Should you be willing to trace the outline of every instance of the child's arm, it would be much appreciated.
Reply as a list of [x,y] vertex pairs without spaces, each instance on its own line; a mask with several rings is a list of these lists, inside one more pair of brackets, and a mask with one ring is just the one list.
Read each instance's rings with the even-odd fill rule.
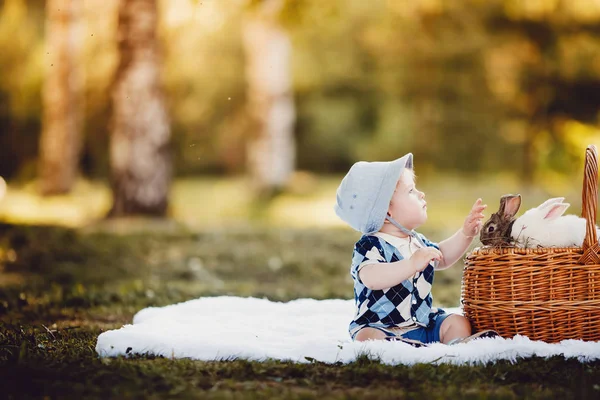
[[483,223],[484,214],[482,212],[488,205],[481,205],[482,201],[479,197],[473,206],[471,211],[467,217],[462,228],[449,238],[439,243],[440,249],[443,255],[443,258],[438,265],[437,270],[445,269],[451,266],[462,257],[472,242],[473,239],[479,232]]
[[438,250],[432,247],[417,249],[411,258],[389,263],[374,263],[365,265],[358,273],[360,279],[367,288],[374,290],[381,290],[395,286],[414,275],[418,271],[423,271],[432,260],[442,260],[442,253]]

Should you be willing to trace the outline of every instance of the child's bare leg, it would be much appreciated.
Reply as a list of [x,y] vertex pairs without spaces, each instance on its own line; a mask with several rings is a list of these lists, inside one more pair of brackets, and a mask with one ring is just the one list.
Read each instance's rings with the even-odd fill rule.
[[442,343],[446,344],[452,340],[456,338],[463,338],[471,335],[471,326],[468,320],[463,316],[454,314],[447,317],[442,323],[440,330],[440,339]]
[[366,327],[366,328],[361,329],[356,335],[354,340],[356,341],[377,340],[383,340],[386,338],[386,334],[378,329]]

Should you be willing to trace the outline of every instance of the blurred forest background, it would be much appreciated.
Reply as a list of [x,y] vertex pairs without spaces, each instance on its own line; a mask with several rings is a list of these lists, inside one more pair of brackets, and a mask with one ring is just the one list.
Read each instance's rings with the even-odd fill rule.
[[[478,196],[489,205],[486,215],[496,211],[502,194],[521,193],[525,210],[551,197],[566,196],[571,213],[580,214],[585,147],[600,142],[600,0],[0,0],[0,385],[7,398],[40,397],[170,397],[185,393],[227,399],[249,390],[255,398],[323,398],[336,393],[336,398],[415,397],[415,392],[438,398],[456,398],[468,393],[478,397],[592,398],[598,391],[599,365],[558,358],[475,368],[432,365],[387,369],[367,359],[355,363],[356,369],[312,363],[303,369],[277,363],[281,373],[263,363],[230,360],[212,363],[146,359],[100,360],[94,349],[99,333],[125,325],[142,307],[164,306],[204,296],[249,296],[273,300],[352,298],[352,280],[348,270],[357,233],[334,214],[335,190],[352,164],[358,160],[389,161],[412,151],[419,188],[426,193],[429,220],[418,230],[437,243],[459,230]],[[460,304],[462,268],[459,261],[454,268],[436,274],[433,305],[452,308]],[[428,379],[413,380],[415,371]]]
[[[79,226],[106,215],[165,214],[192,225],[207,226],[251,220],[288,225],[341,225],[332,211],[335,189],[346,170],[357,160],[391,160],[413,151],[421,188],[428,194],[434,231],[447,222],[460,223],[477,196],[495,208],[500,194],[519,191],[532,194],[523,201],[527,207],[548,195],[567,195],[575,208],[580,195],[585,145],[600,142],[600,2],[593,0],[480,0],[444,1],[338,0],[128,0],[0,0],[0,174],[9,184],[0,211],[0,218],[14,222],[40,222]],[[256,206],[258,200],[268,199],[268,207]]]

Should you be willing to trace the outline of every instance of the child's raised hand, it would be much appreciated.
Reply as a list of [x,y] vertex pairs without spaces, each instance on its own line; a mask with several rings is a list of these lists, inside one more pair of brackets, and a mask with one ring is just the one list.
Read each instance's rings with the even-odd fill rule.
[[463,234],[469,238],[476,236],[480,231],[483,224],[483,220],[484,216],[483,211],[488,205],[482,204],[482,199],[478,198],[472,208],[469,214],[466,219],[462,230]]
[[425,269],[428,265],[428,264],[434,260],[440,261],[443,257],[442,253],[437,249],[433,247],[418,248],[413,254],[410,259],[416,271],[421,271]]

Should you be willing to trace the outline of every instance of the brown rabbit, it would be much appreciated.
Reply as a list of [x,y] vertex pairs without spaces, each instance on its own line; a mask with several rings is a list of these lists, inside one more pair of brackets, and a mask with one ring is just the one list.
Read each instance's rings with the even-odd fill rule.
[[511,231],[515,220],[515,216],[518,211],[521,204],[521,198],[520,194],[513,195],[509,194],[501,197],[500,202],[500,206],[498,212],[492,214],[489,220],[484,223],[480,233],[480,240],[484,245],[499,246],[508,246],[512,245]]

